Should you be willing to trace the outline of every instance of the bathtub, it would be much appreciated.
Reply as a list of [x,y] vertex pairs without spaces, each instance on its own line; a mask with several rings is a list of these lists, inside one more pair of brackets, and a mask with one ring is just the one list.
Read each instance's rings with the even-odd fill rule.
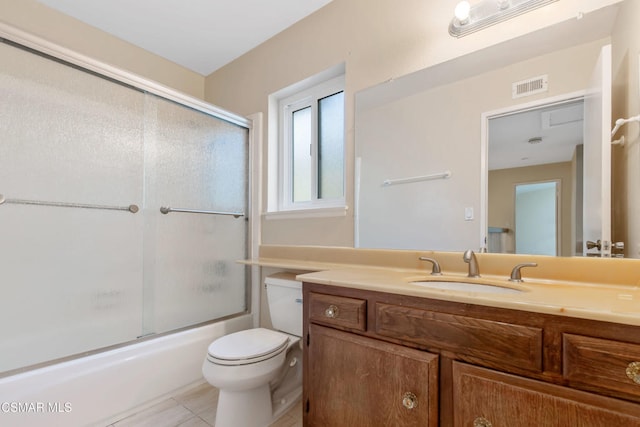
[[134,408],[153,403],[167,397],[172,392],[202,380],[201,369],[208,345],[216,338],[229,333],[252,327],[252,315],[244,315],[232,319],[164,336],[111,350],[29,371],[0,379],[0,426],[31,427],[62,425],[66,427],[81,426],[106,426],[131,413]]

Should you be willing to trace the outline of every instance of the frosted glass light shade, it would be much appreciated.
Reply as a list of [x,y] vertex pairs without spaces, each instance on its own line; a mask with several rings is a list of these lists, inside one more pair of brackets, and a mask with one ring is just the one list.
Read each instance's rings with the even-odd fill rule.
[[454,15],[457,20],[462,24],[466,23],[469,19],[471,7],[469,1],[460,1],[456,6],[454,10]]
[[475,3],[471,6],[467,0],[459,2],[454,10],[454,16],[449,25],[449,34],[455,37],[461,37],[512,18],[554,2],[559,0],[481,0]]

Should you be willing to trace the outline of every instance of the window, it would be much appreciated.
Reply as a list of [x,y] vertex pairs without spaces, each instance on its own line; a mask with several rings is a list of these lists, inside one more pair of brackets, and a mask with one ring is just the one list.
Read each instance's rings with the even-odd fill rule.
[[279,100],[278,106],[279,122],[279,142],[278,146],[279,156],[278,174],[279,178],[278,210],[282,211],[344,206],[344,77],[341,76],[302,90]]

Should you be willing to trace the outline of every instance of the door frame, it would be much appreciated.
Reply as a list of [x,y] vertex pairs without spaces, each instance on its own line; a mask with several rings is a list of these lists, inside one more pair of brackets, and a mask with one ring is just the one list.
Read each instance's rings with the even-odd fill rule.
[[510,115],[554,105],[558,105],[578,100],[584,100],[587,95],[586,89],[527,102],[485,112],[481,113],[480,163],[481,176],[480,179],[480,247],[482,252],[487,252],[488,232],[488,166],[489,120]]

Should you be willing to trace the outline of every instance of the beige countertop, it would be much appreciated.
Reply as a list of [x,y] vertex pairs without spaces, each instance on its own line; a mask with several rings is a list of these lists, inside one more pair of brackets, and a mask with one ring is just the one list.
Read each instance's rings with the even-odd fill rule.
[[[640,287],[623,285],[590,284],[539,280],[527,280],[521,283],[511,283],[504,277],[489,276],[478,278],[469,278],[462,274],[445,274],[441,276],[431,276],[427,273],[417,274],[413,272],[371,267],[341,268],[297,275],[299,280],[321,284],[420,297],[551,314],[628,324],[640,326]],[[438,289],[434,289],[411,283],[413,281],[447,281],[477,283],[516,289],[522,291],[515,293],[492,293]]]
[[[467,265],[462,262],[460,253],[425,251],[393,251],[344,248],[277,246],[263,246],[258,259],[242,261],[247,264],[298,271],[298,280],[322,284],[466,303],[612,322],[640,326],[640,260],[569,258],[489,254],[477,254],[481,278],[469,278],[466,274]],[[514,293],[491,293],[430,288],[411,283],[415,281],[437,281],[475,283],[516,289],[522,291]],[[514,283],[507,280],[512,267],[521,262],[537,262],[539,267],[522,269],[523,283]],[[443,276],[430,276],[430,266],[418,260],[421,255],[437,258],[442,267]]]

